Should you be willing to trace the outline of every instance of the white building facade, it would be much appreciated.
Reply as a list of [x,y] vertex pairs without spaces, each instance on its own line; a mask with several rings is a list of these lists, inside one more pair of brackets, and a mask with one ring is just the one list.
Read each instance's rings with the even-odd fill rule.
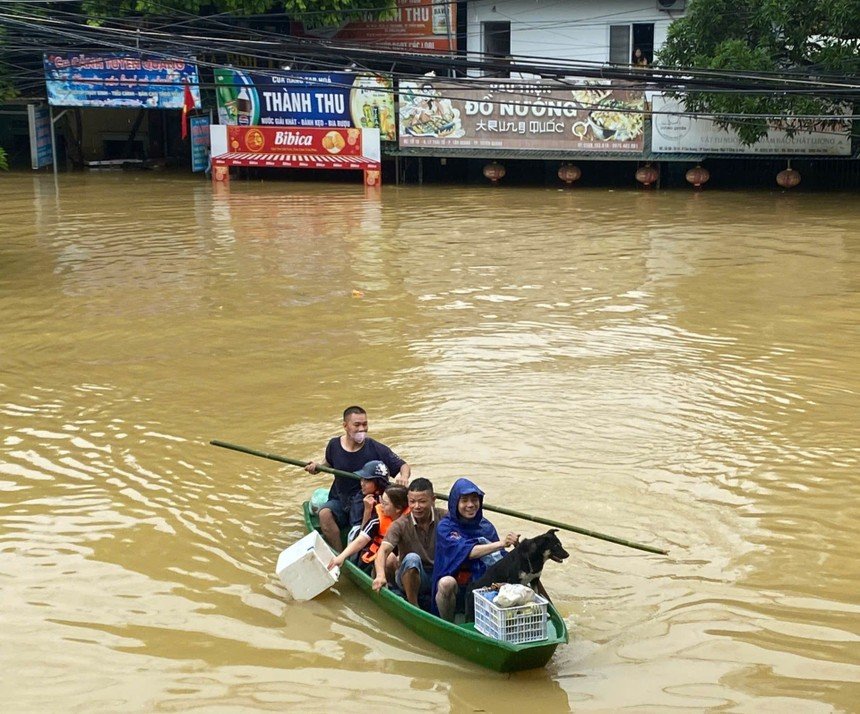
[[606,64],[628,64],[633,62],[634,51],[638,48],[649,64],[665,41],[669,25],[684,13],[686,0],[471,0],[467,4],[467,48],[470,58],[477,59],[488,56],[524,61],[541,59]]

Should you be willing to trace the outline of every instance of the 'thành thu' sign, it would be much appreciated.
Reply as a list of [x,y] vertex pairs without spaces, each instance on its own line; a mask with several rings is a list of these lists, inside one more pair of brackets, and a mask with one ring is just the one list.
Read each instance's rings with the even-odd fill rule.
[[369,73],[289,71],[249,72],[229,68],[215,69],[219,123],[229,125],[286,127],[291,126],[314,128],[378,128],[383,139],[393,141],[396,137],[393,81],[390,75]]

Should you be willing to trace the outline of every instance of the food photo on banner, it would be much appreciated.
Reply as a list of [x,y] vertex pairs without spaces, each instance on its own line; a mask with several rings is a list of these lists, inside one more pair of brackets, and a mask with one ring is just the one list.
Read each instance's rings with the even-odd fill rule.
[[393,80],[390,75],[344,72],[299,72],[293,71],[249,72],[227,68],[215,70],[216,92],[219,122],[226,125],[287,127],[378,128],[382,139],[392,141],[396,138]]
[[186,60],[125,53],[45,53],[43,57],[48,100],[52,106],[169,109],[182,109],[184,105],[184,88],[186,83],[190,86],[195,108],[201,107],[197,65]]
[[548,80],[475,80],[469,84],[427,79],[419,82],[403,81],[399,83],[399,143],[401,147],[429,146],[455,148],[485,148],[593,151],[631,153],[642,152],[644,147],[644,93],[640,90],[630,90],[619,84],[594,84],[564,85]]

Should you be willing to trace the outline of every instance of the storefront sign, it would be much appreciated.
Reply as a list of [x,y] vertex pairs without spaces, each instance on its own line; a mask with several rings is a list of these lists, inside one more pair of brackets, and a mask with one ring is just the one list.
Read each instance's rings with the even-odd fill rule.
[[280,128],[213,125],[210,129],[212,138],[212,157],[213,165],[226,163],[230,165],[245,166],[302,167],[315,168],[367,168],[366,164],[374,164],[373,168],[379,168],[380,156],[379,132],[375,129]]
[[27,105],[28,113],[31,160],[31,166],[35,170],[51,165],[53,161],[52,151],[51,122],[49,110],[46,105]]
[[193,172],[205,171],[208,167],[209,163],[210,134],[209,130],[210,120],[209,116],[189,116],[192,168]]
[[361,156],[361,132],[356,129],[334,129],[330,130],[308,129],[269,129],[261,127],[251,128],[232,126],[227,129],[228,144],[232,152],[247,152],[263,154],[317,154],[324,155]]
[[798,131],[790,137],[784,127],[775,122],[765,137],[751,145],[745,145],[735,131],[721,128],[709,119],[684,116],[685,108],[681,100],[658,95],[653,98],[652,133],[652,152],[657,153],[673,153],[744,154],[848,156],[851,152],[850,120],[836,119],[822,122],[813,130]]
[[45,53],[44,60],[48,99],[50,104],[56,106],[121,107],[163,109],[183,109],[184,84],[189,83],[196,108],[200,106],[199,80],[196,65],[182,60],[116,53]]
[[389,19],[374,19],[369,16],[362,20],[335,26],[292,23],[291,28],[293,36],[348,42],[352,44],[382,46],[390,49],[409,50],[456,51],[456,2],[447,3],[439,0],[398,0],[394,16]]
[[393,82],[390,76],[374,74],[359,74],[348,72],[248,72],[232,69],[215,69],[219,123],[229,125],[241,125],[354,128],[378,128],[383,139],[393,141],[396,137]]
[[360,129],[298,128],[280,128],[212,125],[210,129],[212,153],[212,179],[217,186],[229,183],[231,167],[323,169],[362,170],[365,187],[378,188],[381,184],[380,145],[379,130],[374,128]]
[[633,91],[610,85],[583,85],[563,87],[557,82],[542,80],[513,80],[475,80],[469,83],[434,80],[399,83],[399,146],[404,147],[421,147],[559,150],[581,152],[599,151],[637,153],[643,150],[644,120],[644,96],[642,91]]

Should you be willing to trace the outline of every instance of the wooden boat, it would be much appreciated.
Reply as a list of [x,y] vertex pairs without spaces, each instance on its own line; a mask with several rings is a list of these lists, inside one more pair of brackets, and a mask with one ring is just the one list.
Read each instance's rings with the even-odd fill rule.
[[[564,621],[551,604],[547,605],[547,639],[527,643],[515,644],[491,638],[477,631],[473,623],[453,624],[412,605],[408,601],[386,588],[377,593],[372,590],[372,579],[351,562],[345,562],[342,570],[369,598],[386,612],[425,640],[461,657],[498,672],[509,672],[544,667],[559,645],[568,642],[568,634]],[[305,524],[308,531],[319,530],[318,519],[311,512],[309,502],[304,502],[303,507]]]

